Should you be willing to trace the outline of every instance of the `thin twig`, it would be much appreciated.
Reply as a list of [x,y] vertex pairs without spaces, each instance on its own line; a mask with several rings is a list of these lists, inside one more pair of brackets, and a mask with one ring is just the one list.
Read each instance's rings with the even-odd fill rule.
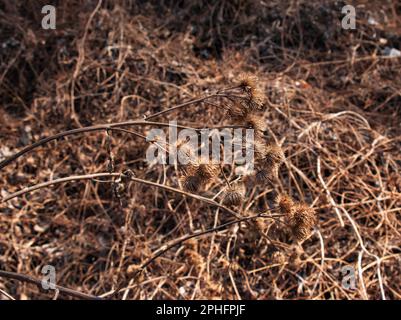
[[[32,277],[28,275],[26,275],[19,273],[0,270],[0,277],[5,278],[7,278],[30,283],[37,285],[39,287],[41,287],[42,283],[42,281]],[[90,300],[102,300],[102,298],[92,295],[84,293],[58,285],[55,285],[55,289],[57,289],[61,292],[70,296],[83,299]]]

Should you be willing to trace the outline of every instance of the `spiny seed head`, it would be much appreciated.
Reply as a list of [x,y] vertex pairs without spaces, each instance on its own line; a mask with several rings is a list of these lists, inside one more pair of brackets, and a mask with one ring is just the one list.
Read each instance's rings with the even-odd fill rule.
[[244,73],[239,76],[239,85],[243,87],[244,89],[248,88],[249,89],[256,88],[258,84],[258,80],[257,76],[254,75],[249,73]]
[[264,141],[257,136],[255,140],[253,145],[254,147],[254,154],[255,160],[259,161],[263,161],[263,159],[265,159],[268,152],[268,149],[266,144],[265,141]]
[[272,180],[270,178],[270,173],[264,168],[259,168],[261,169],[256,169],[256,178],[257,182],[262,183]]
[[183,182],[182,181],[183,185],[184,190],[185,190],[192,193],[198,192],[202,184],[200,177],[191,175],[188,176],[185,176],[182,178]]
[[245,120],[246,125],[249,126],[255,130],[256,134],[263,134],[263,133],[266,129],[266,124],[262,117],[258,116],[259,115],[249,113],[249,114],[246,115]]
[[183,166],[182,167],[182,171],[184,176],[196,176],[199,169],[199,165],[197,161],[195,160],[196,161],[191,161],[187,164]]
[[191,192],[195,192],[199,190],[201,186],[218,176],[219,166],[215,164],[209,163],[203,163],[199,158],[194,161],[190,162],[182,168],[182,177],[181,177],[184,189]]
[[296,240],[296,241],[300,242],[306,239],[310,234],[312,229],[316,223],[316,218],[315,211],[307,205],[303,203],[297,203],[294,208],[293,214],[289,218],[289,222],[293,236]]
[[262,90],[259,86],[259,82],[258,78],[254,75],[250,74],[244,74],[239,77],[239,83],[242,88],[246,94],[247,94],[249,99],[248,102],[248,108],[252,110],[256,109],[259,110],[263,108],[265,100],[265,95]]
[[226,191],[224,195],[223,202],[224,205],[231,206],[239,206],[243,200],[246,191],[245,188],[244,184],[240,183],[235,183],[230,186],[229,186]]
[[227,109],[226,114],[229,118],[237,122],[243,122],[246,117],[249,111],[243,101],[239,101],[237,100],[232,103],[231,103]]
[[197,176],[199,176],[200,177],[202,181],[206,182],[211,180],[218,176],[219,170],[219,166],[215,164],[209,163],[200,163],[196,172]]
[[255,89],[251,89],[249,93],[250,99],[250,105],[251,109],[255,109],[259,110],[263,109],[264,104],[266,99],[264,92],[259,88],[253,88]]
[[281,147],[277,144],[273,142],[270,142],[266,147],[266,153],[265,160],[268,165],[280,165],[284,162],[285,158],[284,152],[283,151]]
[[285,158],[284,152],[280,146],[274,142],[271,142],[266,144],[264,140],[259,137],[256,137],[254,145],[254,152],[255,158],[261,165],[263,162],[269,166],[275,164],[279,166],[284,162]]
[[278,206],[281,213],[287,215],[287,216],[291,216],[293,215],[294,207],[294,202],[290,196],[284,193],[280,194],[278,194],[275,201],[277,206]]
[[256,172],[256,181],[259,183],[263,184],[267,182],[274,183],[278,178],[278,171],[279,167],[277,164],[273,164],[269,165],[264,164],[263,166],[257,166],[255,170]]
[[272,262],[276,264],[284,264],[286,261],[287,260],[285,254],[283,252],[276,250],[278,251],[273,252],[272,255]]

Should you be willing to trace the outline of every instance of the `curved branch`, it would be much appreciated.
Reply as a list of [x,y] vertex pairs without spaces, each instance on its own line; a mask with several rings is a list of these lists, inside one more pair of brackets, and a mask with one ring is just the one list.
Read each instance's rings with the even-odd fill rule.
[[220,126],[208,128],[193,128],[185,126],[168,123],[146,121],[140,120],[134,120],[132,121],[120,122],[116,123],[104,124],[91,126],[74,129],[58,133],[49,137],[44,138],[30,145],[23,148],[23,149],[0,162],[0,170],[30,151],[47,143],[67,136],[84,133],[98,131],[107,130],[122,131],[140,136],[138,133],[133,133],[132,131],[124,130],[117,128],[119,127],[136,126],[134,125],[143,126],[149,125],[154,126],[161,126],[165,127],[174,126],[181,129],[187,129],[199,131],[207,129],[238,128],[242,128],[243,126],[234,125]]
[[[39,280],[28,275],[12,272],[1,270],[0,271],[0,277],[5,278],[13,279],[16,280],[31,283],[36,285],[40,288],[42,284],[41,280]],[[92,295],[84,293],[58,285],[55,285],[55,289],[58,290],[63,293],[73,297],[89,300],[102,300],[102,298]]]
[[[113,128],[137,125],[146,125],[163,126],[167,127],[171,124],[167,123],[154,122],[140,120],[130,121],[116,123],[96,125],[92,126],[79,128],[66,131],[44,138],[24,148],[18,152],[4,160],[0,162],[0,170],[12,162],[30,151],[51,141],[59,139],[67,136],[72,135],[89,132],[107,130],[113,130]],[[186,129],[190,129],[189,127],[179,126],[177,124],[177,127]]]
[[120,177],[120,176],[128,178],[132,181],[151,186],[164,189],[173,192],[198,200],[212,205],[220,208],[228,212],[237,218],[241,218],[241,216],[231,209],[211,199],[198,195],[194,194],[175,188],[165,185],[154,182],[149,181],[119,173],[96,173],[94,174],[71,176],[48,181],[41,183],[22,189],[7,196],[2,199],[0,203],[3,203],[15,198],[34,191],[40,189],[45,188],[49,186],[71,181],[78,180],[89,180],[94,178],[107,177]]
[[[224,98],[228,98],[233,97],[232,95],[224,94],[222,93],[226,91],[226,90],[222,89],[224,90],[220,90],[220,92],[213,94],[200,98],[191,100],[178,105],[161,111],[145,117],[144,119],[146,120],[154,118],[163,114],[171,112],[175,110],[183,108],[191,105],[194,104],[200,103],[212,98],[218,98],[216,97]],[[242,98],[244,97],[240,97],[238,98]]]

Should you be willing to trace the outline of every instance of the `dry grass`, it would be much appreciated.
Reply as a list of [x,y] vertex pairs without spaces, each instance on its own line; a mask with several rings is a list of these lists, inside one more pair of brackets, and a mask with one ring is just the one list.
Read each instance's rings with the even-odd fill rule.
[[[268,101],[266,109],[257,111],[266,126],[271,142],[283,146],[286,158],[272,184],[261,186],[251,177],[245,181],[246,195],[235,211],[242,216],[266,211],[273,206],[278,194],[286,192],[297,201],[311,204],[317,213],[318,222],[314,233],[299,245],[293,239],[286,225],[276,220],[258,218],[253,222],[230,225],[227,229],[181,243],[151,262],[139,276],[137,270],[166,244],[231,221],[223,208],[168,190],[133,182],[116,191],[108,178],[75,181],[44,188],[0,204],[0,269],[41,278],[41,266],[47,264],[56,266],[58,284],[88,294],[109,297],[118,286],[123,290],[115,297],[126,299],[309,299],[401,299],[401,251],[401,58],[385,58],[381,53],[385,46],[401,49],[401,7],[394,1],[379,5],[365,1],[357,1],[357,30],[341,30],[341,2],[327,1],[193,1],[189,7],[178,1],[153,1],[140,5],[133,1],[76,1],[58,4],[57,31],[40,30],[42,1],[0,2],[0,97],[0,161],[43,137],[79,127],[138,119],[237,83],[244,71],[255,75]],[[2,198],[25,187],[58,178],[112,171],[118,173],[130,169],[136,178],[180,189],[180,173],[172,166],[149,166],[144,159],[148,144],[140,136],[121,132],[100,130],[86,134],[68,136],[33,150],[1,170],[0,189]],[[225,109],[204,101],[160,116],[155,121],[165,122],[176,118],[181,126],[210,127],[233,124]],[[17,299],[52,298],[32,284],[0,278],[0,290]],[[220,174],[199,195],[222,203],[227,186],[226,180]],[[341,284],[341,267],[354,266],[358,277],[356,290],[345,289]],[[132,128],[140,135],[147,135],[150,125]],[[230,181],[236,178],[232,167],[225,167],[225,175]],[[370,15],[379,23],[373,26],[367,22]],[[112,153],[114,168],[108,166]],[[251,125],[261,127],[252,118]]]

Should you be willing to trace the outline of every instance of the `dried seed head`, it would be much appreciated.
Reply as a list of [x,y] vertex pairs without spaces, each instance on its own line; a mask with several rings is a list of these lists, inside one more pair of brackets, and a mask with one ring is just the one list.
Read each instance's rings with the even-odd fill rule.
[[196,176],[197,174],[198,168],[199,170],[199,165],[196,160],[195,161],[191,161],[187,164],[181,167],[181,169],[184,177],[185,176]]
[[192,193],[198,192],[202,184],[202,179],[201,181],[200,177],[191,175],[187,175],[182,178],[183,182],[182,181],[183,185],[184,190],[185,190]]
[[247,114],[245,118],[245,123],[248,127],[249,126],[255,130],[256,135],[263,135],[263,132],[266,131],[266,124],[262,117],[255,114]]
[[249,88],[249,89],[256,88],[258,84],[258,78],[254,75],[247,73],[243,74],[242,73],[239,77],[239,83],[244,89]]
[[204,264],[204,260],[202,256],[196,251],[191,249],[186,249],[185,252],[191,265],[194,265],[195,267],[198,271],[202,269],[202,265]]
[[272,142],[267,145],[266,149],[266,153],[265,160],[268,165],[276,165],[280,166],[284,161],[285,160],[285,156],[283,151],[281,147],[277,144],[273,142]]
[[207,182],[213,179],[218,176],[219,170],[219,166],[215,164],[209,163],[202,163],[198,165],[198,170],[197,168],[196,174],[203,182]]
[[254,144],[254,152],[255,158],[261,165],[263,162],[269,166],[271,166],[275,164],[279,166],[284,162],[285,158],[284,152],[280,146],[274,142],[271,142],[267,144],[261,139],[257,137]]
[[286,261],[287,260],[285,254],[282,252],[277,250],[272,253],[272,262],[276,264],[284,264]]
[[248,104],[248,108],[252,109],[256,109],[259,110],[263,108],[265,100],[265,95],[260,87],[258,86],[259,82],[258,78],[256,76],[249,74],[245,74],[240,76],[240,85],[248,96],[249,97]]
[[316,218],[315,211],[307,205],[303,203],[299,203],[295,205],[293,213],[289,218],[289,223],[291,227],[292,234],[296,241],[300,242],[306,239],[310,234],[312,229],[316,223]]
[[235,183],[233,184],[232,185],[228,187],[226,192],[225,192],[223,200],[223,204],[229,206],[236,206],[240,205],[243,200],[246,191],[245,188],[244,184],[240,183]]
[[294,202],[290,196],[286,194],[282,193],[284,194],[280,194],[277,196],[275,201],[277,206],[279,207],[281,213],[286,215],[288,217],[292,217],[294,212]]
[[226,112],[227,117],[237,122],[243,122],[247,115],[249,111],[243,101],[234,101],[228,108]]
[[266,169],[262,168],[256,170],[256,178],[257,182],[262,183],[266,182],[266,180],[269,181],[271,180],[271,178],[270,174]]
[[259,88],[254,88],[256,89],[251,89],[250,94],[250,105],[251,109],[255,109],[259,110],[263,109],[264,104],[266,99],[264,92]]
[[217,164],[207,163],[202,163],[199,157],[196,161],[192,161],[181,169],[182,171],[182,177],[181,177],[184,189],[190,192],[195,192],[199,190],[201,186],[218,176],[219,171],[219,167]]
[[274,183],[278,178],[278,172],[279,166],[276,164],[270,164],[272,165],[257,166],[255,170],[256,172],[255,176],[257,182],[263,184],[267,182]]
[[254,156],[257,164],[256,173],[256,177],[258,182],[263,182],[266,180],[273,182],[278,179],[278,174],[279,168],[285,158],[284,153],[281,147],[274,143],[265,144],[263,140],[257,138],[254,145]]
[[254,157],[256,161],[261,162],[265,159],[268,152],[268,149],[266,144],[265,141],[264,141],[257,136],[255,140],[253,145],[254,149]]

